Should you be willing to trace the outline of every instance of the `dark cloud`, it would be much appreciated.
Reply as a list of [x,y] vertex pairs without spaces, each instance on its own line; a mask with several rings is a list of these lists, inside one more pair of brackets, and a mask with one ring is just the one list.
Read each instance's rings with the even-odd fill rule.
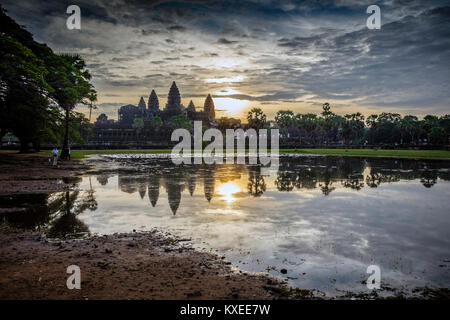
[[229,40],[225,38],[220,38],[217,42],[217,43],[222,44],[233,44],[238,42],[236,41]]
[[[217,92],[229,86],[240,93],[220,96],[269,104],[282,103],[319,106],[324,100],[331,100],[336,107],[350,104],[355,108],[398,110],[421,113],[434,112],[449,113],[450,13],[445,1],[393,0],[381,0],[376,2],[381,8],[382,30],[368,30],[365,25],[367,16],[365,9],[374,1],[328,0],[323,1],[265,0],[190,1],[88,0],[77,1],[82,13],[82,30],[74,32],[65,29],[66,9],[70,1],[50,0],[44,2],[7,0],[2,2],[12,17],[30,30],[38,41],[45,42],[58,52],[78,52],[85,58],[92,72],[95,85],[99,88],[99,98],[134,95],[135,91],[154,88],[166,90],[172,80],[176,80],[185,94],[204,96],[205,92]],[[227,83],[206,82],[211,78],[231,78],[242,75],[242,81]]]
[[174,25],[166,28],[171,31],[183,31],[187,30],[186,27],[184,27],[180,25]]

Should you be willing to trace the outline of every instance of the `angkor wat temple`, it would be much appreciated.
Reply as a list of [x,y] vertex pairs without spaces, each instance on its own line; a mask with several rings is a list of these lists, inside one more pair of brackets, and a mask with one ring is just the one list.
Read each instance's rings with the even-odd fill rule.
[[[107,114],[101,113],[94,124],[94,135],[89,140],[89,145],[131,146],[142,145],[142,146],[163,145],[170,141],[170,136],[171,130],[166,130],[170,125],[170,121],[174,116],[181,115],[185,115],[189,121],[202,121],[202,125],[208,127],[215,126],[215,108],[213,100],[209,93],[204,102],[203,110],[197,111],[192,99],[186,108],[182,103],[179,90],[174,80],[169,91],[167,102],[164,109],[160,108],[159,100],[155,90],[151,90],[147,104],[142,96],[137,106],[129,104],[119,108],[117,121],[108,119]],[[156,128],[153,120],[158,117],[161,121],[161,126]],[[135,119],[142,119],[141,125],[137,126]]]

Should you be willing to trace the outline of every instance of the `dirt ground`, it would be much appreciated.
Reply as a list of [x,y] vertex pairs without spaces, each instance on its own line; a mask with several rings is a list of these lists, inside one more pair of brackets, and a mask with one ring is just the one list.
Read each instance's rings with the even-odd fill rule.
[[83,173],[87,168],[82,162],[77,160],[65,161],[59,161],[58,165],[55,167],[48,161],[49,157],[30,154],[18,154],[15,152],[0,152],[0,195],[5,195],[21,193],[36,193],[47,192],[66,191],[74,186],[70,182],[71,178]]
[[[234,270],[230,264],[216,255],[196,251],[175,240],[169,239],[158,233],[135,233],[96,237],[90,239],[50,242],[42,238],[38,233],[15,231],[3,228],[0,233],[0,299],[270,299],[286,297],[288,289],[275,279],[262,275],[250,274]],[[76,265],[80,267],[81,275],[81,289],[68,289],[66,283],[69,276],[66,272],[69,265]]]
[[[158,232],[122,234],[90,238],[79,240],[49,240],[39,233],[12,229],[3,225],[0,229],[0,299],[263,299],[286,298],[292,294],[293,290],[274,278],[264,275],[249,274],[235,269],[221,257],[208,253],[195,251],[184,243]],[[53,168],[48,162],[48,157],[0,153],[0,195],[24,193],[37,193],[69,190],[74,186],[69,181],[89,168],[84,163],[76,160],[61,162],[57,168]],[[70,275],[66,273],[68,265],[78,265],[81,271],[81,289],[68,290],[66,283],[67,279]]]

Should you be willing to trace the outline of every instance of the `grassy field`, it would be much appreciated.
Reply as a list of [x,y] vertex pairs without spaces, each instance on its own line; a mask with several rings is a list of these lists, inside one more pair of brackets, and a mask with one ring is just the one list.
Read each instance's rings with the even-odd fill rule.
[[318,155],[341,156],[350,156],[373,157],[405,158],[416,159],[450,160],[450,151],[440,150],[398,150],[380,149],[376,150],[372,149],[280,149],[280,153],[290,153],[313,154]]
[[[418,159],[441,160],[450,160],[450,151],[440,150],[392,150],[356,149],[280,149],[280,153],[295,153],[317,155],[340,156],[380,157]],[[118,150],[72,150],[71,154],[73,159],[79,159],[83,158],[87,155],[96,154],[138,154],[147,153],[151,154],[160,153],[170,153],[171,149],[122,149]],[[41,151],[41,155],[51,155],[50,151]]]

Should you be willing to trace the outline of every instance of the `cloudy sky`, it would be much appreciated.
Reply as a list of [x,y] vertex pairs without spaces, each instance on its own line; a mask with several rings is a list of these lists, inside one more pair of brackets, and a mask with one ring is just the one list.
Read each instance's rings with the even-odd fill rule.
[[[450,1],[382,0],[274,1],[270,0],[226,1],[166,1],[110,0],[56,1],[7,0],[1,2],[9,15],[35,35],[36,41],[45,42],[57,52],[73,52],[81,54],[88,63],[99,98],[96,114],[104,112],[113,118],[117,116],[117,107],[128,103],[137,104],[141,95],[147,100],[150,92],[154,88],[160,99],[160,105],[164,107],[171,82],[176,81],[182,95],[182,103],[186,106],[191,98],[198,108],[202,107],[205,96],[212,93],[219,116],[233,116],[242,118],[251,107],[260,106],[271,119],[279,109],[290,109],[296,112],[320,113],[322,103],[329,102],[337,114],[359,111],[366,115],[385,111],[421,115],[429,113],[450,114]],[[81,7],[81,30],[67,30],[66,25],[66,9],[71,3]],[[376,3],[381,9],[381,30],[370,30],[366,27],[367,7]]]

